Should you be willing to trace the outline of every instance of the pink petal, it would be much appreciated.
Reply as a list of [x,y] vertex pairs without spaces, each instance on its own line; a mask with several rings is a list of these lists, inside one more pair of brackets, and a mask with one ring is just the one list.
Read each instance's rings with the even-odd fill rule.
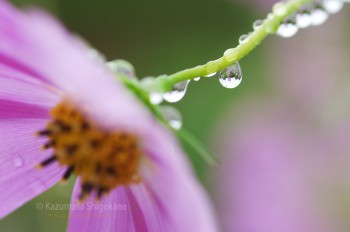
[[0,197],[0,219],[52,186],[62,177],[64,170],[56,165],[52,165],[42,170],[36,170],[34,167],[35,165],[49,156],[51,152],[46,152],[40,151],[40,146],[45,142],[34,137],[33,132],[39,129],[44,124],[44,120],[17,119],[19,120],[4,120],[0,121],[0,185],[1,192]]
[[[331,218],[326,216],[323,211],[312,189],[316,183],[307,173],[312,173],[315,163],[321,163],[322,157],[322,148],[313,148],[316,136],[308,131],[307,126],[302,127],[295,111],[291,112],[282,107],[274,107],[271,101],[270,105],[253,103],[244,105],[254,106],[254,110],[247,108],[236,110],[223,121],[226,134],[222,137],[230,138],[219,143],[223,153],[222,166],[217,182],[219,191],[217,197],[224,231],[244,231],[259,232],[263,231],[274,232],[308,232],[339,231],[334,225]],[[239,122],[240,127],[227,127],[227,123],[232,116]],[[244,115],[237,115],[239,111]],[[322,172],[327,172],[323,167]]]
[[20,72],[12,67],[5,66],[0,63],[0,99],[4,99],[14,101],[26,103],[39,105],[40,106],[51,107],[57,104],[59,100],[59,95],[57,91],[40,81],[36,80],[32,77]]
[[[78,180],[75,186],[71,203],[73,206],[77,206],[77,210],[71,208],[70,214],[69,231],[75,231],[78,229],[84,231],[106,231],[104,232],[113,231],[136,231],[137,227],[140,229],[140,226],[146,229],[146,225],[138,204],[130,192],[129,188],[121,187],[116,189],[106,196],[102,198],[101,202],[98,202],[91,197],[80,206],[77,202],[78,195],[80,194],[80,181]],[[110,206],[115,206],[115,208],[106,208]],[[138,220],[134,225],[134,219]],[[137,230],[138,231],[147,231],[147,230]]]
[[[79,228],[90,228],[86,231],[167,231],[171,232],[182,231],[199,231],[203,232],[216,231],[216,227],[214,219],[213,210],[203,190],[191,171],[186,160],[181,151],[177,148],[176,143],[169,133],[154,126],[153,133],[149,133],[149,139],[146,143],[148,148],[147,152],[154,153],[146,155],[151,158],[141,166],[141,175],[143,180],[143,184],[126,187],[119,187],[102,200],[103,205],[109,202],[116,204],[126,204],[130,211],[114,212],[112,218],[101,218],[103,214],[96,212],[100,216],[88,218],[76,216],[77,212],[71,212],[70,222],[69,227],[70,231],[75,231]],[[72,203],[75,203],[80,190],[80,184],[78,183],[75,188]],[[85,215],[90,212],[85,210],[83,214]]]
[[51,17],[39,11],[32,11],[24,13],[20,12],[5,2],[0,2],[0,64],[11,67],[27,75],[27,77],[35,78],[53,86],[61,90],[72,99],[76,100],[81,107],[85,107],[87,112],[97,119],[102,124],[109,128],[114,127],[121,129],[133,130],[137,134],[152,128],[148,123],[153,122],[153,118],[150,114],[129,91],[125,89],[109,70],[107,70],[103,62],[89,56],[89,51],[91,51],[83,42],[72,36]]

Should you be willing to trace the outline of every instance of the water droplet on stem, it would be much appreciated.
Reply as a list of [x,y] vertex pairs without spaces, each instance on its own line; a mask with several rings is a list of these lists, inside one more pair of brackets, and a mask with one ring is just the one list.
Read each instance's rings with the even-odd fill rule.
[[289,20],[280,25],[276,33],[278,35],[285,38],[289,38],[293,36],[297,33],[298,29],[297,25],[293,22]]
[[190,81],[189,80],[185,80],[185,81],[180,82],[174,85],[172,90],[168,92],[163,94],[163,98],[168,102],[172,103],[177,102],[183,98],[184,97],[187,90],[188,85]]
[[173,128],[178,130],[179,129],[182,127],[182,118],[181,114],[176,108],[169,106],[163,106],[159,108],[159,109],[164,118],[167,120],[169,125]]
[[316,8],[311,11],[311,23],[314,27],[315,26],[321,25],[328,19],[329,15],[326,11],[320,8]]
[[331,14],[335,14],[337,13],[343,8],[344,2],[340,0],[323,0],[322,5],[325,10],[326,11]]
[[259,19],[255,21],[254,21],[253,25],[253,29],[256,30],[264,23],[264,20]]
[[238,62],[236,62],[236,63],[224,69],[219,72],[219,80],[222,86],[226,88],[234,88],[238,86],[241,83],[242,79],[242,71],[240,66]]

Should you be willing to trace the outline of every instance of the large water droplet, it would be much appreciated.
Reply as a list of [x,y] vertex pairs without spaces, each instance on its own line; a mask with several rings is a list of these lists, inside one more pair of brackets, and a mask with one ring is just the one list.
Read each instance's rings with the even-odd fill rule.
[[234,88],[238,86],[241,83],[242,79],[242,71],[240,66],[238,62],[236,62],[236,63],[224,69],[219,72],[219,80],[222,86],[226,88]]
[[255,21],[254,21],[253,25],[253,29],[256,30],[264,23],[264,20],[259,19]]
[[172,90],[168,92],[163,94],[163,98],[168,102],[175,103],[173,102],[177,102],[183,98],[187,90],[188,85],[190,81],[188,80],[180,82],[176,84],[175,84]]
[[309,12],[301,12],[296,15],[296,23],[299,28],[306,28],[310,26],[311,26],[312,21],[311,20],[311,16]]
[[197,77],[193,79],[195,81],[199,81],[201,77]]
[[276,33],[278,35],[282,37],[287,38],[294,36],[297,33],[298,29],[298,28],[294,22],[290,21],[285,21],[287,22],[282,23],[279,27]]
[[133,65],[128,62],[124,60],[120,60],[114,60],[106,63],[107,67],[114,73],[120,73],[130,78],[135,78],[135,70],[133,66]]
[[168,122],[171,127],[175,129],[180,129],[182,126],[182,117],[180,113],[176,108],[169,106],[163,106],[159,108],[160,111],[163,116]]
[[313,26],[317,26],[322,24],[328,19],[329,15],[326,11],[320,8],[317,8],[311,11],[311,23]]
[[337,13],[343,8],[344,2],[341,0],[323,0],[322,5],[323,7],[328,13],[333,14]]
[[15,157],[13,160],[13,165],[16,167],[21,167],[23,164],[23,159],[22,158],[18,156],[19,157]]

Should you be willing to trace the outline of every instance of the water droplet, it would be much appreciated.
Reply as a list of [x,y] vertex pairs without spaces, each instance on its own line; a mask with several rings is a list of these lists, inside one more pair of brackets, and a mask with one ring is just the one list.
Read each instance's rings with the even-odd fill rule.
[[306,12],[301,12],[297,14],[296,15],[296,23],[299,28],[306,28],[310,26],[311,26],[312,20],[311,22],[311,17],[310,13]]
[[155,78],[153,77],[144,77],[140,82],[141,86],[145,89],[149,91],[149,99],[151,103],[155,105],[160,104],[163,100],[163,94],[159,92],[157,92],[151,89],[149,86],[152,86],[153,82],[154,84]]
[[333,14],[337,13],[343,8],[344,2],[340,0],[323,0],[322,5],[323,7],[328,13]]
[[236,62],[236,63],[224,69],[219,72],[219,80],[222,86],[226,88],[234,88],[238,86],[241,83],[242,79],[242,71],[240,66],[238,62]]
[[264,23],[264,20],[259,19],[257,20],[253,23],[253,29],[256,30]]
[[104,55],[97,50],[92,48],[90,49],[88,49],[88,54],[87,54],[90,58],[100,62],[105,63],[106,61],[106,59]]
[[130,78],[134,79],[135,77],[135,70],[132,64],[124,60],[115,60],[106,63],[107,66],[112,72],[117,74],[120,73]]
[[13,165],[16,167],[21,167],[23,164],[23,159],[22,158],[18,156],[19,157],[14,158],[13,161]]
[[212,77],[216,75],[216,72],[209,74],[204,77]]
[[317,8],[311,11],[311,23],[313,26],[317,26],[322,24],[327,20],[329,16],[327,12],[322,9],[318,8]]
[[180,113],[176,108],[169,106],[163,106],[159,109],[164,118],[166,119],[171,127],[175,129],[180,129],[182,126],[182,117]]
[[287,11],[287,9],[284,3],[282,2],[278,2],[274,4],[272,10],[273,14],[279,17],[281,17],[285,15]]
[[239,39],[239,44],[243,44],[243,43],[247,42],[248,38],[248,35],[246,34],[244,34],[240,36]]
[[161,93],[155,92],[151,92],[149,95],[150,102],[154,105],[156,105],[160,104],[163,100],[163,94]]
[[30,181],[30,185],[28,187],[34,192],[32,193],[38,194],[42,193],[42,192],[45,188],[46,190],[48,186],[47,186],[48,184],[43,181],[39,180],[41,179],[36,178],[32,178]]
[[177,102],[183,98],[187,90],[188,85],[190,81],[188,80],[177,83],[177,84],[174,85],[173,90],[172,90],[168,92],[163,94],[163,98],[168,102],[175,103],[173,102]]
[[287,22],[282,23],[279,27],[276,33],[278,35],[282,37],[287,38],[294,36],[297,33],[298,29],[298,28],[294,22],[290,21],[285,21]]
[[201,77],[197,77],[193,79],[195,81],[199,81]]

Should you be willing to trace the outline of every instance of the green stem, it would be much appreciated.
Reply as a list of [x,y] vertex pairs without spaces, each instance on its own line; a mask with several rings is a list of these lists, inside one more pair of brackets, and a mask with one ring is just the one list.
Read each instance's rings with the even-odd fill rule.
[[193,78],[206,76],[219,71],[232,65],[247,55],[269,35],[276,32],[280,24],[289,16],[300,9],[305,4],[314,2],[311,0],[289,0],[287,3],[279,2],[274,5],[271,13],[268,14],[263,24],[252,32],[246,40],[245,42],[237,46],[237,47],[226,50],[222,57],[199,66],[181,71],[166,77],[160,77],[156,78],[154,84],[151,89],[160,92],[166,92],[171,90],[175,84],[187,80],[193,79]]

